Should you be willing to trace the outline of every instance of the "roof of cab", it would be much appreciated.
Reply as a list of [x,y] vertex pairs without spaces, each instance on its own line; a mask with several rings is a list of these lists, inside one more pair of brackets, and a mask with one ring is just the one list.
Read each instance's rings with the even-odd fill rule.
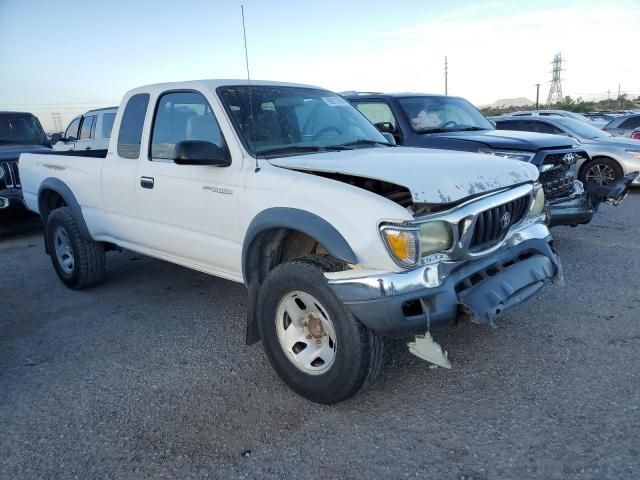
[[257,80],[237,79],[204,79],[200,80],[163,83],[146,85],[133,89],[128,92],[130,94],[140,93],[159,92],[170,90],[191,89],[200,89],[205,88],[213,91],[219,87],[228,86],[275,86],[311,88],[326,90],[321,87],[311,85],[285,82]]

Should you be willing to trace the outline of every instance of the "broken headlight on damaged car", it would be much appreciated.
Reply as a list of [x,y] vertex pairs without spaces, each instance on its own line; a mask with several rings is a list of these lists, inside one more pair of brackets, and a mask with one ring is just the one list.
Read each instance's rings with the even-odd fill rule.
[[449,222],[437,221],[426,222],[416,226],[382,225],[381,232],[387,249],[396,263],[403,267],[408,268],[418,265],[421,257],[450,249],[453,244],[453,234]]
[[543,188],[539,183],[534,186],[534,201],[531,209],[529,215],[530,217],[534,217],[546,213],[546,200]]

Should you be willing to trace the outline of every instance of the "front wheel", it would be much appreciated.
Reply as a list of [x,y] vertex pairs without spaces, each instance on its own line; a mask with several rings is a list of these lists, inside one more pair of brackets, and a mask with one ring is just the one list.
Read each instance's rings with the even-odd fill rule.
[[328,257],[314,256],[285,263],[271,271],[260,288],[259,297],[259,328],[265,351],[273,367],[282,380],[295,392],[312,401],[327,404],[335,403],[348,399],[367,386],[379,375],[384,362],[384,343],[382,338],[359,322],[333,293],[322,272],[336,268],[337,263]]
[[608,185],[623,177],[623,172],[619,165],[615,160],[608,158],[595,158],[586,163],[581,170],[580,180],[585,184],[589,183],[604,186]]

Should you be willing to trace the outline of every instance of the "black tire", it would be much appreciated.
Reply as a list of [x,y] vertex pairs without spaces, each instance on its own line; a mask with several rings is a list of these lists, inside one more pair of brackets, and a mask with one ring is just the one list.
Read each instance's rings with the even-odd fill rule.
[[[87,240],[82,236],[80,228],[70,208],[64,207],[53,210],[47,219],[45,231],[45,240],[47,244],[47,248],[55,270],[59,277],[67,287],[77,290],[84,289],[101,283],[105,275],[105,252],[102,244],[91,240]],[[73,253],[73,266],[69,268],[70,271],[65,270],[56,252],[55,238],[56,232],[60,229],[66,233]]]
[[[314,255],[291,261],[280,265],[271,271],[261,286],[258,296],[259,313],[258,318],[258,325],[264,348],[272,366],[281,379],[293,390],[300,395],[314,402],[325,404],[336,403],[347,399],[369,386],[381,372],[385,361],[385,345],[384,338],[366,328],[332,292],[322,272],[342,270],[342,264],[327,256]],[[287,355],[279,341],[276,328],[277,310],[281,300],[292,291],[299,291],[309,294],[318,300],[332,321],[335,330],[337,347],[334,361],[327,371],[318,375],[308,374],[299,369]]]
[[600,165],[608,167],[614,171],[615,177],[612,181],[616,181],[623,177],[623,172],[618,162],[610,158],[606,157],[597,157],[587,162],[581,167],[579,175],[579,180],[583,182],[583,184],[592,183],[598,183],[596,182],[591,182],[587,180],[587,172],[595,166]]

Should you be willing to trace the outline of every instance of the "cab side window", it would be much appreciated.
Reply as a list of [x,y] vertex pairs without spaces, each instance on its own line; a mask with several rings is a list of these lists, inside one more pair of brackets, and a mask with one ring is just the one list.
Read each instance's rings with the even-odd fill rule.
[[79,140],[83,140],[92,138],[92,133],[95,119],[95,115],[90,115],[92,116],[87,116],[83,118]]
[[143,127],[150,96],[147,94],[136,94],[131,97],[127,103],[122,118],[118,135],[117,153],[121,158],[138,159],[140,154],[141,143]]
[[67,141],[74,141],[78,139],[78,132],[81,118],[76,118],[78,119],[73,120],[65,132],[64,137]]
[[199,92],[171,92],[163,95],[159,98],[153,125],[151,144],[151,159],[174,159],[174,147],[178,142],[191,140],[204,141],[212,143],[221,148],[225,148],[225,142],[218,123],[208,102]]
[[386,103],[377,101],[378,102],[359,102],[355,103],[356,108],[372,123],[381,131],[393,133],[397,130],[396,120],[390,108]]

